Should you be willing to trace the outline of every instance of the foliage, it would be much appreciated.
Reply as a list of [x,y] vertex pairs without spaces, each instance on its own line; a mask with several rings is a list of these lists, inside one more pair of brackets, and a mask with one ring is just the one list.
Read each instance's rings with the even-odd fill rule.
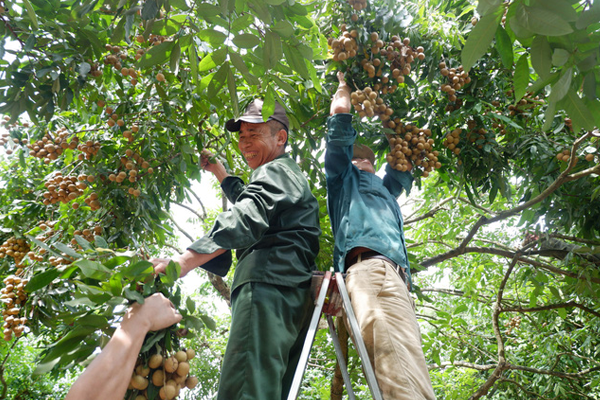
[[[220,1],[192,2],[169,0],[79,2],[75,1],[4,0],[0,16],[0,113],[6,115],[0,163],[0,242],[12,237],[26,239],[31,251],[22,261],[8,255],[0,260],[0,275],[24,274],[29,295],[19,315],[27,316],[27,330],[43,343],[38,372],[51,371],[56,377],[72,365],[82,364],[108,338],[125,305],[155,291],[165,291],[182,309],[190,337],[181,341],[206,348],[205,359],[195,361],[209,383],[198,396],[208,396],[214,387],[227,322],[218,311],[210,311],[219,324],[217,331],[204,330],[214,322],[173,284],[178,273],[172,265],[166,276],[154,281],[146,258],[176,247],[179,226],[170,215],[172,204],[202,203],[205,193],[195,193],[193,185],[201,179],[198,152],[208,147],[235,173],[247,179],[249,173],[237,151],[237,137],[222,128],[227,119],[238,116],[252,97],[263,96],[268,112],[276,99],[286,105],[291,123],[290,152],[306,174],[319,201],[323,233],[318,268],[330,268],[332,237],[326,212],[322,137],[337,70],[343,71],[354,90],[383,85],[383,78],[393,75],[392,63],[383,59],[381,73],[370,76],[361,63],[379,57],[372,47],[372,32],[388,44],[395,35],[423,48],[424,60],[416,60],[396,89],[379,95],[394,119],[429,131],[440,166],[428,177],[426,168],[415,163],[415,202],[406,221],[412,267],[415,271],[424,348],[438,398],[598,398],[600,357],[598,353],[600,210],[598,110],[600,4],[581,0],[488,0],[372,1],[358,12],[347,2]],[[401,135],[379,118],[354,118],[363,140],[376,150],[379,164],[385,162],[390,137]],[[317,367],[309,372],[305,396],[326,397],[322,387],[331,379],[332,353],[324,334],[317,340]],[[355,29],[356,55],[337,61],[328,45],[344,34],[343,24],[349,33]],[[78,179],[74,189],[63,188],[62,201],[52,202],[58,174]],[[449,84],[445,71],[454,68],[465,80],[452,94],[439,88]],[[224,281],[210,277],[220,294],[228,295]],[[550,239],[561,239],[567,247],[548,249]],[[364,385],[354,361],[352,374],[358,386]],[[204,209],[197,220],[212,221]]]

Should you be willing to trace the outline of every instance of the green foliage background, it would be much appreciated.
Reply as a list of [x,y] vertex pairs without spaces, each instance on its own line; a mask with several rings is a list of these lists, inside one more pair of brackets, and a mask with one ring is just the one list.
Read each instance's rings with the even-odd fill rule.
[[[223,129],[226,120],[238,116],[252,97],[263,96],[267,113],[278,99],[286,106],[291,122],[290,152],[306,174],[321,205],[322,240],[318,268],[329,269],[333,244],[326,211],[322,139],[336,72],[341,69],[356,90],[379,83],[382,77],[369,78],[360,65],[363,58],[374,59],[369,37],[372,31],[388,42],[394,34],[424,48],[425,60],[414,63],[412,71],[394,93],[381,96],[403,122],[430,129],[442,166],[427,178],[417,167],[415,190],[404,209],[425,354],[439,399],[595,399],[600,398],[600,314],[599,301],[600,209],[599,161],[600,4],[582,0],[372,1],[360,12],[344,1],[244,0],[233,1],[135,0],[4,0],[0,17],[0,113],[5,115],[0,162],[0,243],[11,237],[25,238],[41,261],[26,256],[22,264],[29,297],[21,313],[28,318],[26,338],[2,344],[5,389],[19,377],[12,366],[25,345],[36,345],[38,382],[56,381],[75,365],[85,365],[94,351],[108,339],[126,304],[158,290],[168,294],[182,310],[188,337],[178,338],[175,329],[150,337],[147,348],[191,347],[202,353],[193,366],[202,383],[193,395],[204,399],[216,390],[219,361],[227,335],[227,313],[201,299],[228,296],[227,282],[211,275],[194,296],[180,294],[175,265],[160,280],[153,280],[147,258],[178,250],[181,229],[170,213],[174,204],[201,204],[207,194],[195,192],[201,178],[197,154],[209,148],[236,174],[248,179],[250,172],[239,155],[235,136]],[[334,355],[326,334],[320,332],[304,387],[303,398],[327,398]],[[66,203],[43,205],[44,182],[56,174],[94,176],[81,197]],[[81,149],[68,149],[49,162],[31,156],[28,145],[48,135],[53,140],[64,127],[69,141],[99,143],[99,153],[86,159]],[[380,119],[354,119],[363,141],[376,149],[379,165],[383,165],[389,146]],[[356,32],[359,54],[342,62],[333,61],[328,39],[342,36],[342,24]],[[472,82],[457,91],[460,106],[439,89],[446,82],[438,64],[443,61],[449,68],[465,68]],[[118,183],[108,177],[130,170],[122,160],[131,151],[149,163],[144,169],[137,160],[137,180]],[[362,399],[370,397],[351,349],[352,375]],[[442,145],[447,134],[460,128],[459,155]],[[0,259],[2,278],[18,271],[13,258]],[[75,231],[101,226],[103,233],[88,241]],[[208,225],[215,213],[195,210],[195,222]],[[101,208],[94,211],[83,199],[96,193]],[[548,248],[549,239],[562,240],[563,248]],[[53,265],[49,257],[69,259],[67,264]],[[474,129],[485,133],[471,141],[467,134]],[[108,125],[113,113],[124,125]],[[526,244],[527,231],[538,236]],[[121,68],[105,63],[114,57]],[[386,63],[381,76],[391,73]]]

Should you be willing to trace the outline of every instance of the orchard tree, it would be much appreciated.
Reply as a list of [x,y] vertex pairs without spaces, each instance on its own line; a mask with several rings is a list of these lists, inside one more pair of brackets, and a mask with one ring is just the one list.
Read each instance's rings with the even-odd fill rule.
[[[193,184],[200,180],[198,152],[209,148],[235,175],[250,176],[237,150],[236,136],[223,129],[226,120],[239,116],[250,99],[263,96],[267,114],[279,100],[287,109],[291,124],[291,154],[305,172],[320,203],[323,233],[317,268],[330,269],[332,247],[322,166],[324,127],[337,71],[343,71],[351,87],[356,126],[363,142],[377,150],[378,162],[402,170],[414,164],[415,192],[403,208],[425,352],[438,398],[594,399],[600,397],[600,307],[600,244],[599,85],[600,3],[571,0],[486,1],[450,0],[390,2],[361,0],[303,3],[279,0],[189,2],[184,0],[4,1],[0,14],[3,24],[0,113],[5,114],[0,205],[5,339],[9,345],[24,334],[39,338],[43,344],[36,373],[57,377],[74,365],[84,365],[96,349],[107,341],[126,304],[159,290],[169,295],[185,316],[182,325],[147,337],[140,359],[140,378],[129,395],[145,391],[149,399],[166,389],[143,371],[155,353],[167,357],[188,346],[218,359],[221,349],[210,352],[215,321],[223,318],[182,294],[176,283],[179,266],[172,264],[165,275],[155,279],[147,258],[178,249],[179,233],[194,241],[200,232],[184,233],[170,212],[173,205],[190,207],[199,226],[211,221]],[[303,397],[328,398],[322,382],[332,380],[331,398],[342,396],[326,335],[320,335],[314,350],[315,367],[307,372]],[[208,277],[220,296],[228,298],[227,278]],[[353,380],[364,387],[356,354],[349,349]],[[216,366],[212,363],[200,363],[197,358],[184,361],[200,369],[199,377]],[[152,373],[167,369],[153,362]],[[358,395],[369,399],[367,388]]]

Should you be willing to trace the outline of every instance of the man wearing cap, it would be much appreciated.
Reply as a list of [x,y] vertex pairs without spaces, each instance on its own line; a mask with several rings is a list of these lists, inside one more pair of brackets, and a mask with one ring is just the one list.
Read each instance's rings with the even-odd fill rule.
[[386,165],[386,173],[383,179],[375,175],[375,157],[373,151],[366,146],[354,143],[358,135],[352,124],[350,94],[351,90],[345,81],[343,73],[338,72],[339,87],[333,97],[328,120],[327,143],[325,162],[328,196],[328,209],[335,241],[334,254],[334,268],[338,271],[346,272],[346,283],[353,307],[384,399],[404,400],[435,399],[421,344],[421,337],[414,309],[414,303],[409,293],[411,280],[408,258],[403,231],[403,219],[396,199],[404,190],[408,194],[411,188],[413,179],[410,172],[400,172]]
[[[237,264],[232,285],[232,320],[229,338],[222,365],[218,399],[225,400],[249,399],[258,400],[283,399],[287,397],[306,333],[313,306],[310,294],[310,284],[314,262],[319,249],[318,239],[320,234],[318,204],[311,192],[306,179],[295,162],[285,152],[288,135],[289,121],[282,106],[276,102],[273,111],[266,121],[263,117],[263,101],[258,99],[250,103],[242,117],[227,121],[226,128],[232,132],[239,132],[239,149],[253,172],[247,186],[240,178],[230,176],[220,162],[211,163],[211,153],[203,152],[201,166],[216,176],[233,207],[219,215],[209,233],[194,243],[177,259],[181,267],[181,277],[198,266],[222,276],[226,275],[231,262],[231,249],[237,249]],[[169,260],[158,259],[154,261],[156,272],[163,272]]]

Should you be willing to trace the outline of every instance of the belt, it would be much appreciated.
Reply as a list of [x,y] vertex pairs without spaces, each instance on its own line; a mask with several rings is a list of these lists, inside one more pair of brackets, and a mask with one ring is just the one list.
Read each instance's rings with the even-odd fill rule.
[[348,267],[364,260],[371,259],[379,259],[385,261],[391,265],[392,267],[406,284],[406,276],[403,268],[398,264],[389,258],[377,252],[373,251],[365,251],[355,256],[350,258],[346,261],[347,267]]

